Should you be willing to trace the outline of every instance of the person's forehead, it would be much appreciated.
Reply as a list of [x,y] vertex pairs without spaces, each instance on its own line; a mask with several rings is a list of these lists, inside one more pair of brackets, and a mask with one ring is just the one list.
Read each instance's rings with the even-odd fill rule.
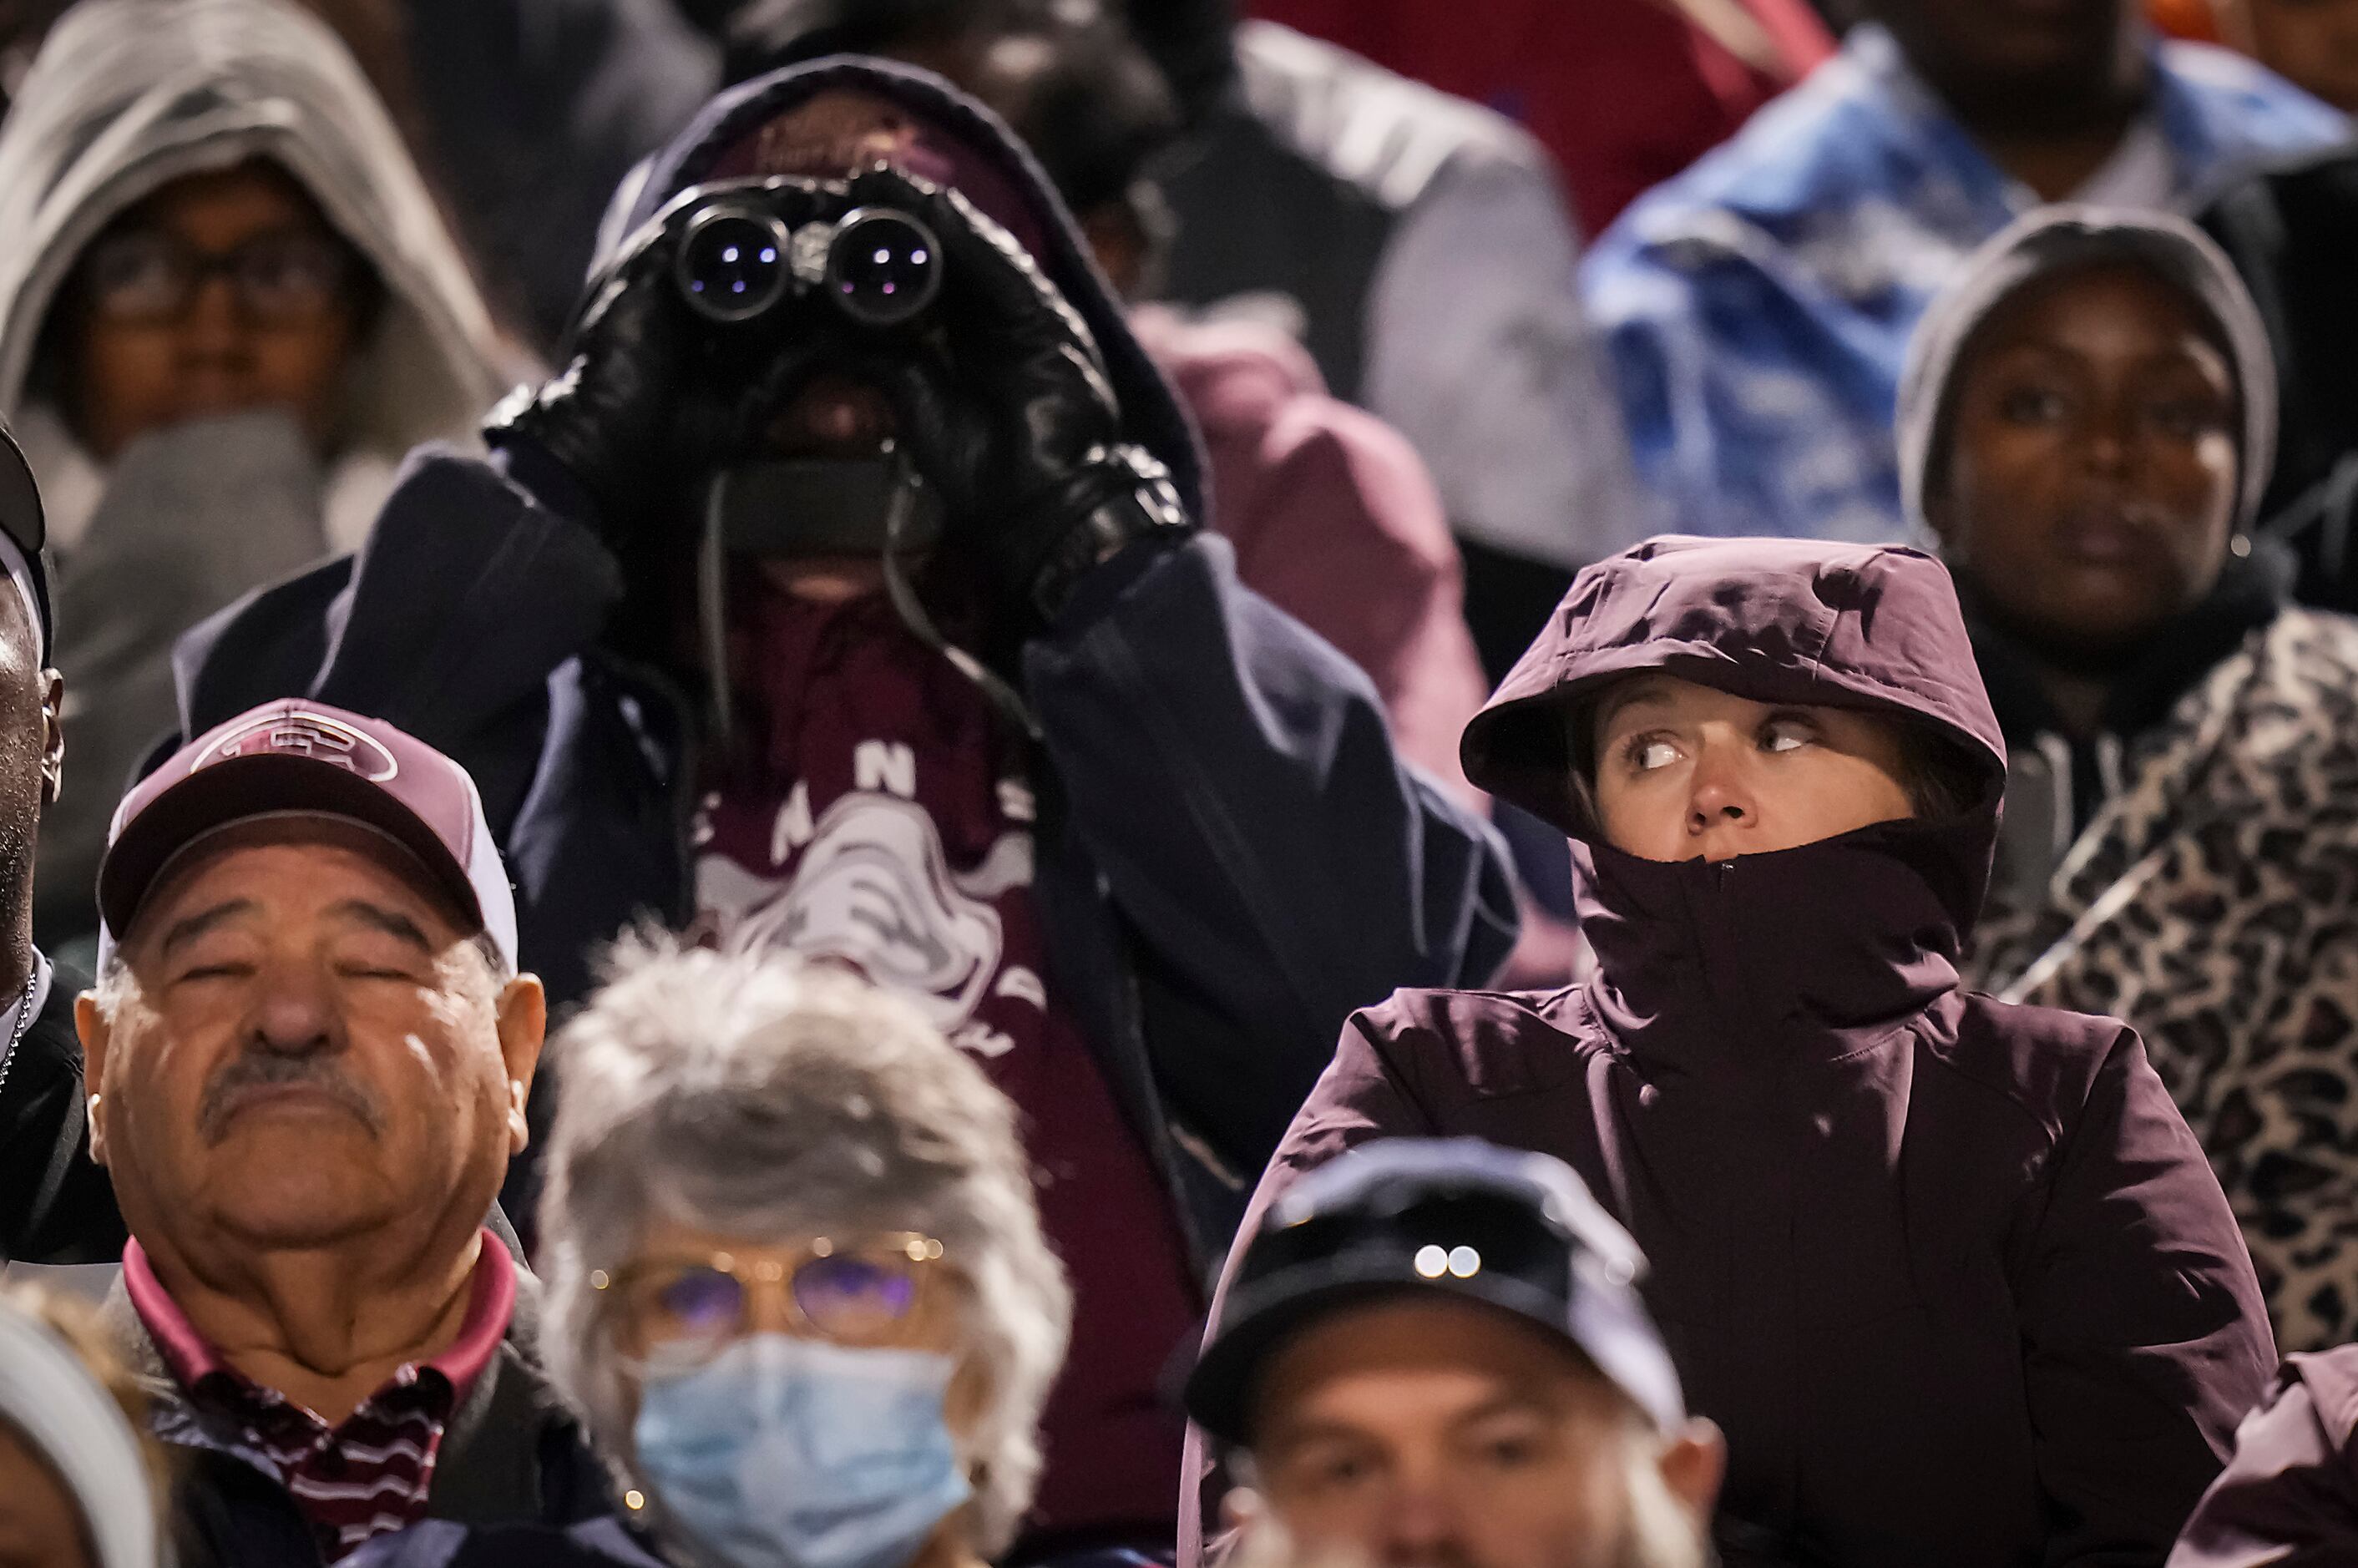
[[1634,723],[1663,716],[1719,715],[1763,710],[1768,706],[1662,672],[1635,675],[1613,685],[1599,697],[1596,709],[1599,723],[1608,728],[1618,722]]
[[276,924],[334,918],[355,901],[397,911],[414,921],[436,946],[446,946],[462,935],[427,881],[429,872],[406,851],[367,827],[331,817],[287,816],[238,823],[209,835],[189,849],[165,872],[140,908],[129,936],[137,944],[167,932],[175,922],[229,900],[252,903],[256,914]]
[[124,215],[126,226],[162,229],[200,237],[213,229],[225,227],[276,228],[292,226],[324,227],[326,222],[315,200],[297,178],[276,163],[257,158],[224,169],[208,170],[180,177],[161,187]]
[[755,135],[754,163],[766,173],[823,178],[838,177],[869,162],[886,147],[898,151],[917,135],[920,128],[909,112],[881,95],[852,89],[831,88],[785,110],[765,123]]
[[2223,355],[2223,341],[2211,312],[2188,287],[2134,258],[2093,258],[2027,280],[1992,308],[1966,350],[1967,367],[2002,350],[2038,344],[2070,351],[2110,345],[2126,328],[2140,348],[2151,341],[2172,348],[2195,347]]
[[789,1224],[755,1232],[719,1227],[677,1217],[661,1208],[652,1214],[641,1235],[641,1251],[662,1254],[745,1251],[751,1254],[789,1250],[806,1247],[822,1233]]
[[[1499,1403],[1552,1403],[1585,1383],[1603,1384],[1603,1378],[1566,1338],[1499,1309],[1436,1293],[1402,1296],[1331,1313],[1297,1332],[1271,1357],[1259,1379],[1257,1428],[1265,1438],[1282,1438],[1290,1428],[1348,1420],[1355,1414],[1452,1420]],[[1418,1393],[1412,1409],[1403,1397]]]

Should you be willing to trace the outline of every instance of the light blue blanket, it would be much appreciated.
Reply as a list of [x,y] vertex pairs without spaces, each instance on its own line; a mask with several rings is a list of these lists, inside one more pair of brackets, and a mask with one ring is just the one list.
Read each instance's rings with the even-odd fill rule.
[[[1892,425],[1897,386],[1909,338],[1928,302],[1973,249],[2038,201],[1995,165],[1913,72],[1888,32],[1870,24],[1854,29],[1841,54],[1754,117],[1736,137],[1635,203],[1595,246],[1582,272],[1589,308],[1606,336],[1639,470],[1680,532],[1887,541],[1904,538]],[[2148,124],[2166,151],[2169,203],[2183,210],[2236,171],[2347,138],[2344,117],[2247,59],[2207,46],[2156,42]]]

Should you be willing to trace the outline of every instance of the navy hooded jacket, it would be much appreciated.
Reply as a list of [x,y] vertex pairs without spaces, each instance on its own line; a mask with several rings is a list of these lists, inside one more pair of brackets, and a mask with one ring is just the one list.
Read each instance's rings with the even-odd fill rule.
[[[1393,755],[1377,694],[1344,656],[1238,584],[1227,544],[1204,535],[1127,550],[1087,578],[1055,625],[1023,650],[1023,691],[1044,732],[1032,772],[1043,785],[1037,890],[1055,975],[1137,1133],[1170,1184],[1200,1262],[1217,1260],[1254,1179],[1326,1061],[1343,1020],[1399,987],[1479,983],[1508,952],[1516,922],[1505,860],[1487,827]],[[697,777],[692,715],[680,692],[604,641],[625,583],[614,557],[592,532],[484,461],[431,447],[414,454],[362,550],[253,597],[189,634],[177,654],[183,733],[192,735],[265,698],[301,694],[386,719],[466,764],[476,778],[517,890],[523,956],[560,1007],[586,994],[597,947],[643,914],[678,925],[694,915],[688,836]],[[1141,351],[1044,175],[993,116],[927,73],[840,59],[773,73],[717,99],[652,167],[624,233],[709,169],[720,151],[819,90],[848,86],[894,97],[993,155],[1015,189],[1032,197],[1049,254],[1037,258],[1098,338],[1130,436],[1164,460],[1198,517],[1205,505],[1194,436],[1172,393]]]

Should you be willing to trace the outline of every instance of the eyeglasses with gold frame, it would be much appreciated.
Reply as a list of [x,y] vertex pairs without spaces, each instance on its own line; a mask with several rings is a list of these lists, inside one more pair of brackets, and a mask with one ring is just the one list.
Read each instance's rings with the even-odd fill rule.
[[817,1337],[853,1346],[890,1343],[898,1336],[919,1308],[928,1271],[941,1264],[946,1251],[941,1241],[919,1232],[896,1232],[841,1239],[821,1237],[791,1249],[651,1256],[610,1271],[593,1270],[589,1283],[628,1319],[649,1350],[665,1354],[710,1354],[751,1332],[758,1300],[764,1292],[782,1294],[789,1322]]

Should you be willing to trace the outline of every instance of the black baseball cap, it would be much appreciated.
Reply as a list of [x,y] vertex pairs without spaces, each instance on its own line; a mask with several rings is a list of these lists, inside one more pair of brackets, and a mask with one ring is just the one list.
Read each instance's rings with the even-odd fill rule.
[[1217,1440],[1248,1445],[1254,1392],[1269,1358],[1294,1336],[1336,1311],[1396,1293],[1431,1291],[1464,1297],[1517,1315],[1563,1338],[1667,1432],[1685,1420],[1677,1372],[1637,1290],[1645,1260],[1628,1234],[1603,1210],[1571,1168],[1552,1156],[1465,1140],[1388,1140],[1362,1147],[1310,1173],[1272,1205],[1250,1240],[1184,1395],[1189,1416]]

